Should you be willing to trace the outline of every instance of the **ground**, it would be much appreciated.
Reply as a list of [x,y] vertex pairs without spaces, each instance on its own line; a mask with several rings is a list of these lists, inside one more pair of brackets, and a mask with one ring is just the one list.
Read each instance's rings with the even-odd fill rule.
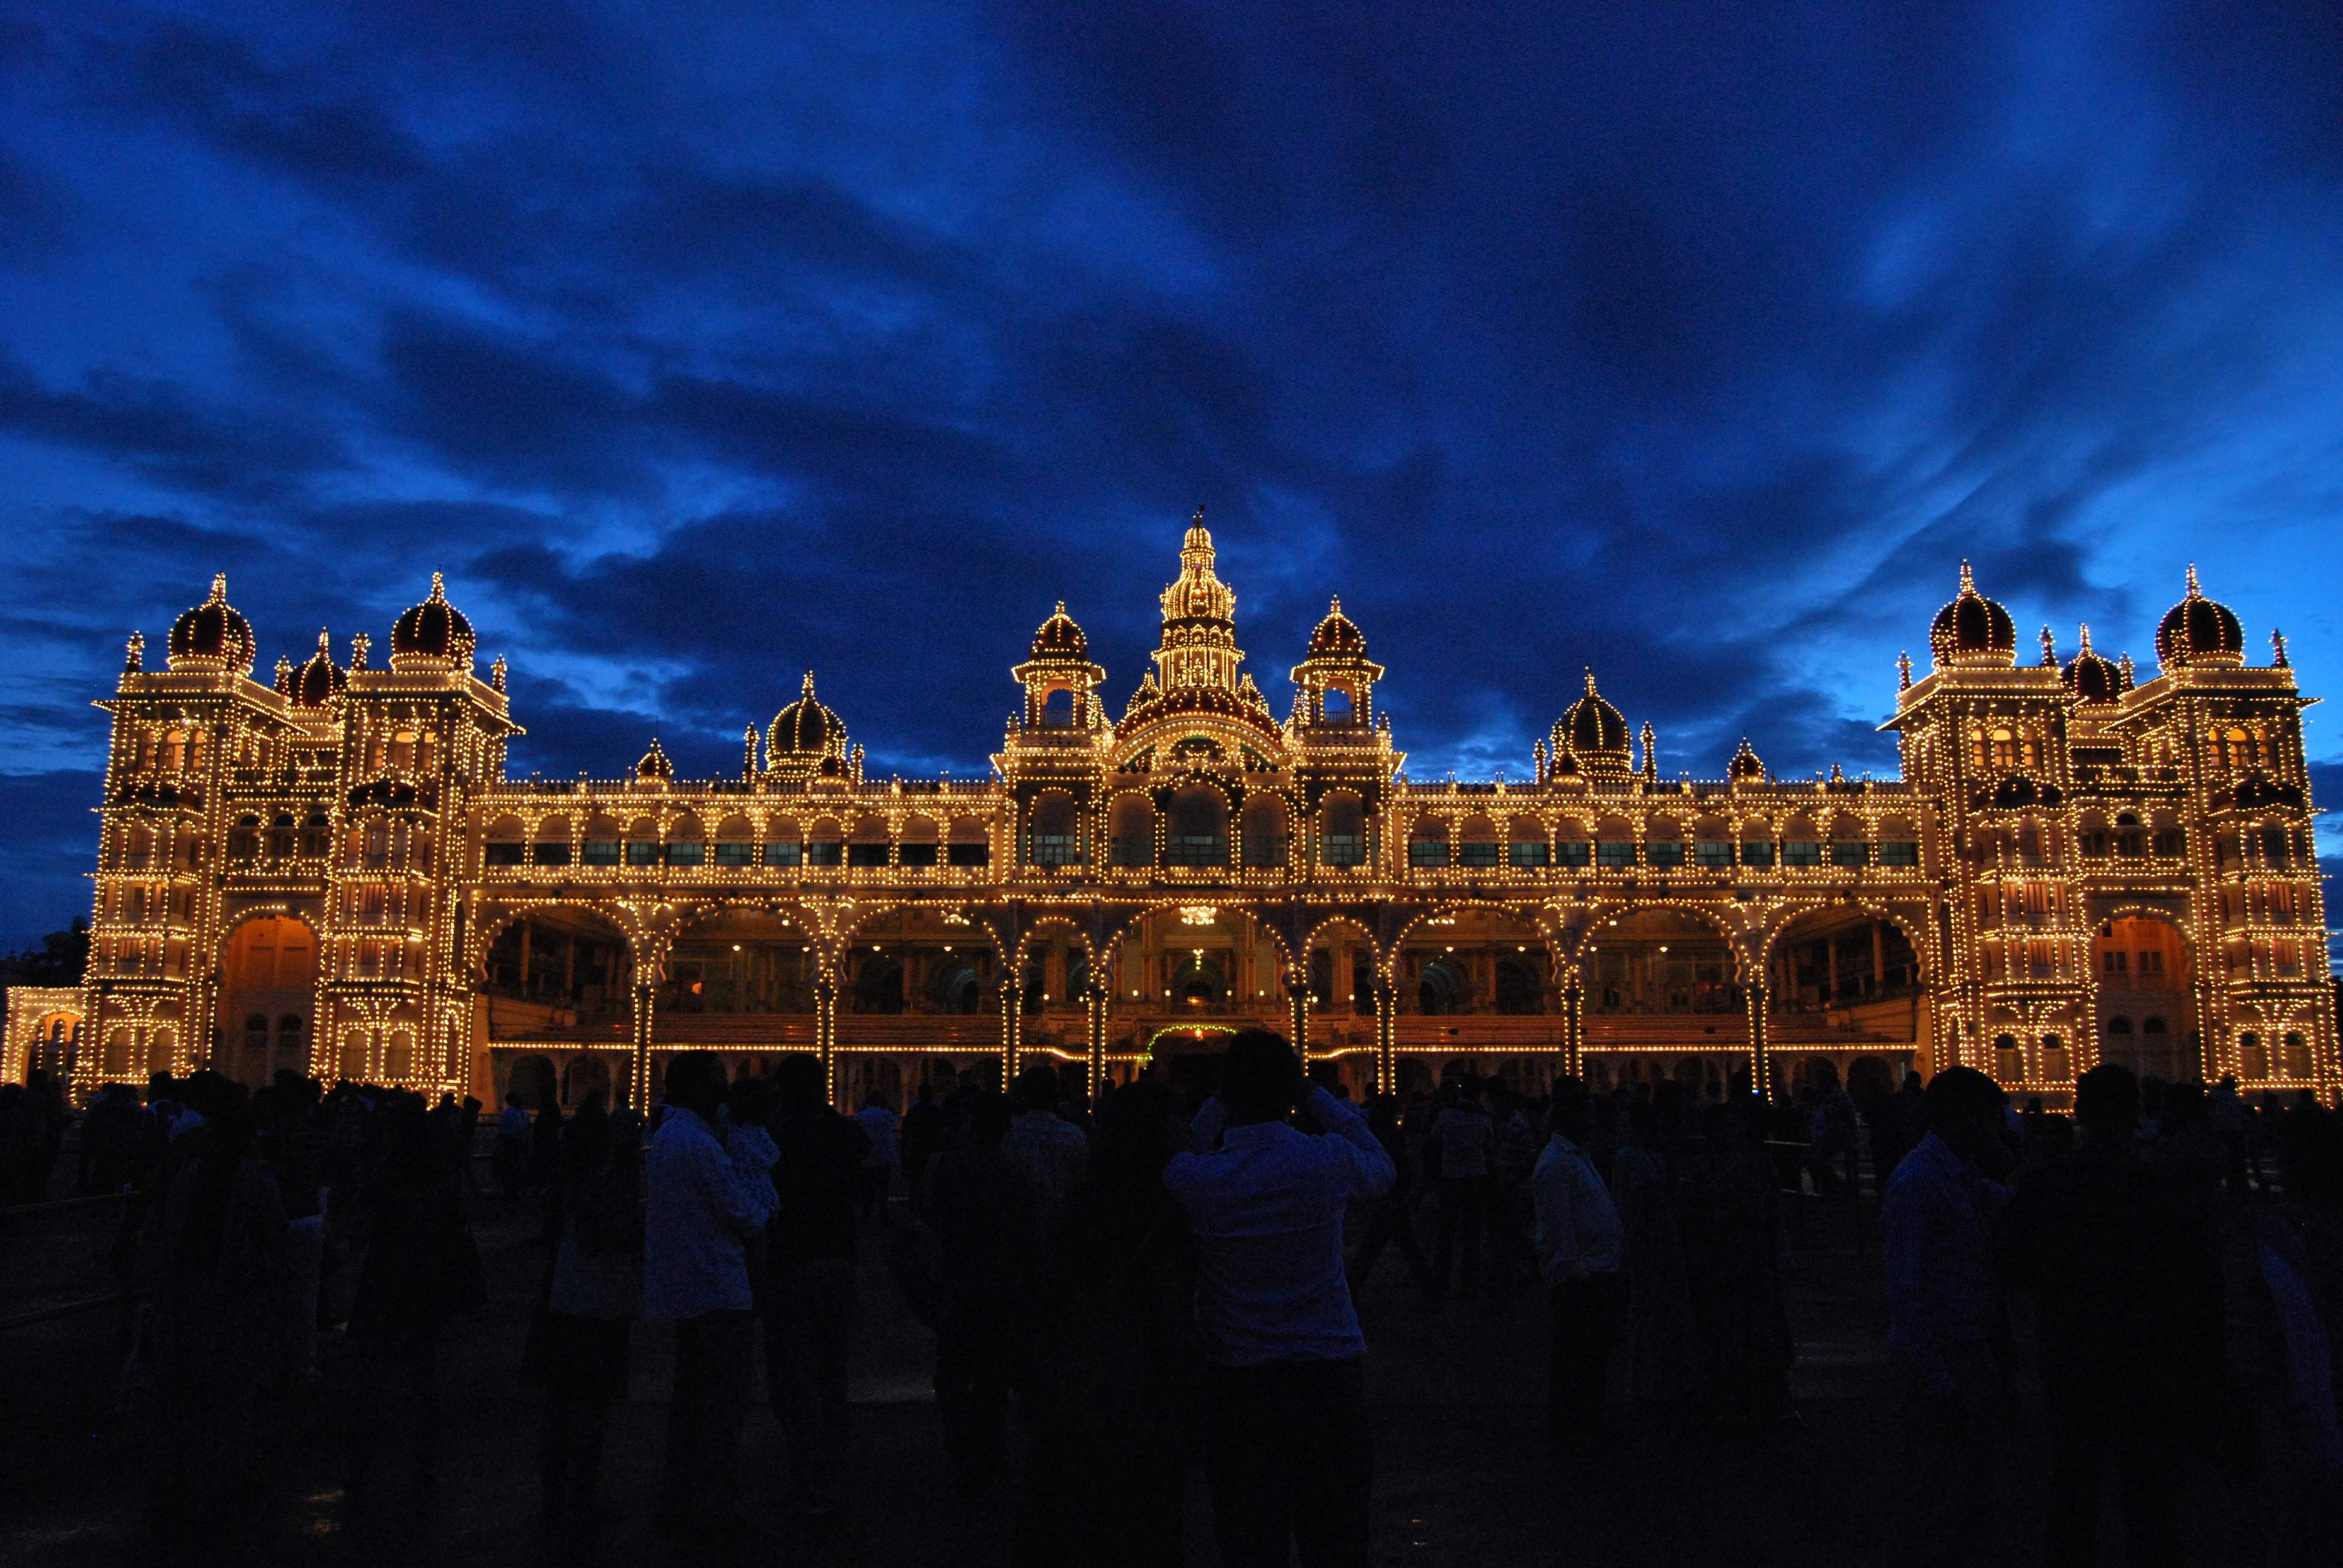
[[[1528,1295],[1503,1310],[1453,1302],[1430,1312],[1402,1288],[1393,1259],[1363,1300],[1376,1449],[1374,1550],[1378,1564],[1711,1563],[1817,1568],[1888,1560],[1893,1511],[1916,1483],[1900,1464],[1893,1390],[1884,1355],[1872,1213],[1805,1201],[1794,1231],[1799,1424],[1751,1436],[1634,1417],[1594,1457],[1564,1462],[1543,1436],[1543,1315]],[[608,1493],[628,1517],[580,1547],[553,1547],[537,1530],[534,1462],[537,1399],[515,1382],[536,1258],[527,1216],[483,1198],[475,1215],[496,1286],[495,1301],[456,1332],[445,1355],[451,1396],[440,1484],[417,1493],[396,1473],[365,1507],[342,1492],[337,1388],[346,1379],[346,1350],[329,1342],[326,1392],[277,1410],[259,1452],[260,1501],[238,1532],[207,1541],[220,1558],[245,1563],[421,1563],[446,1568],[555,1562],[983,1565],[1005,1562],[1010,1488],[971,1507],[958,1502],[945,1469],[928,1380],[933,1342],[901,1309],[868,1230],[852,1390],[854,1428],[848,1507],[822,1526],[759,1518],[759,1533],[725,1548],[679,1548],[648,1529],[667,1386],[668,1336],[655,1324],[638,1329],[632,1396],[615,1416]],[[121,1356],[115,1314],[99,1311],[0,1332],[6,1426],[0,1433],[0,1561],[23,1568],[173,1562],[191,1550],[150,1532],[132,1436],[114,1412]],[[2187,1561],[2254,1562],[2259,1543],[2234,1521],[2249,1512],[2253,1483],[2245,1455],[2234,1448],[2202,1460],[2189,1491]],[[2024,1402],[2009,1449],[1997,1563],[2035,1562],[2042,1469],[2039,1406]],[[779,1428],[760,1405],[750,1414],[742,1472],[755,1492],[779,1490]],[[80,1244],[23,1228],[0,1241],[0,1269],[15,1273]],[[1187,1561],[1212,1563],[1209,1506],[1200,1483],[1191,1483]]]

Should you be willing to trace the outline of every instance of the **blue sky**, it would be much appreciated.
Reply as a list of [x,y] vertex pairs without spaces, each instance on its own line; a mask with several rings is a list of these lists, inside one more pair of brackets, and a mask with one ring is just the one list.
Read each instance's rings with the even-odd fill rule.
[[[0,18],[0,511],[16,569],[0,710],[0,945],[85,910],[104,692],[131,628],[156,638],[220,568],[274,659],[387,624],[436,569],[515,676],[521,770],[614,772],[657,730],[686,771],[724,771],[811,667],[878,769],[977,771],[1015,697],[1005,673],[1059,597],[1090,631],[1118,704],[1136,682],[1186,515],[1207,506],[1255,673],[1278,704],[1308,629],[1336,591],[1390,669],[1383,698],[1416,772],[1522,770],[1588,662],[1634,720],[1656,724],[1663,768],[1714,776],[1744,730],[1776,769],[1892,769],[1876,722],[1964,556],[2020,621],[2141,658],[2191,558],[2262,649],[2278,625],[2311,691],[2338,690],[2343,640],[2333,601],[2343,437],[2343,11],[2329,5],[1291,6],[1078,4],[812,6],[246,4],[26,6]],[[2343,745],[2311,710],[2323,791],[2343,785]]]

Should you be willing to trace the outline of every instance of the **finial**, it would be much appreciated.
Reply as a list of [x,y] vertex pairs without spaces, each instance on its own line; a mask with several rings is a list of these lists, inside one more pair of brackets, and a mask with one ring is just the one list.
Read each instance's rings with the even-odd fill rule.
[[2134,665],[2132,658],[2127,650],[2121,657],[2119,663],[2120,672],[2127,687],[2134,683]]
[[281,655],[276,666],[274,689],[281,693],[288,689],[294,667],[288,658]]
[[2282,668],[2289,667],[2286,636],[2280,629],[2274,629],[2271,635],[2271,638],[2275,655],[2273,667]]
[[2089,628],[2087,623],[2081,623],[2079,629],[2080,656],[2090,656],[2093,651]]
[[2042,665],[2046,668],[2056,668],[2058,663],[2055,648],[2055,640],[2051,628],[2045,624],[2040,634],[2040,640],[2043,652]]
[[1596,695],[1596,682],[1590,665],[1585,668],[1584,677],[1584,682],[1586,694],[1591,697]]
[[364,630],[354,635],[351,640],[352,662],[350,668],[352,671],[364,669],[370,647],[370,636]]
[[1970,562],[1965,558],[1961,563],[1959,575],[1960,591],[1964,594],[1975,594],[1976,588]]
[[809,669],[804,675],[801,689],[801,697],[809,699],[815,697],[814,673]]
[[214,603],[224,602],[226,598],[226,573],[220,572],[215,575],[207,602]]
[[1907,690],[1911,685],[1911,659],[1907,649],[1900,651],[1897,663],[1899,682],[1899,690]]
[[1063,617],[1066,613],[1065,600],[1061,598],[1056,601],[1054,615],[1058,617]]
[[429,597],[430,602],[444,602],[444,578],[441,571],[434,570],[432,577],[432,584]]
[[2196,564],[2191,561],[2187,568],[2187,597],[2193,599],[2202,598]]
[[1841,765],[1835,762],[1832,766],[1830,772],[1830,783],[1845,783],[1845,778]]
[[1192,527],[1202,527],[1206,508],[1200,504],[1196,508],[1192,518]]
[[143,668],[144,637],[142,631],[133,630],[127,641],[126,654],[125,673],[137,672]]
[[493,689],[500,693],[507,690],[508,670],[506,658],[500,653],[491,666],[490,683]]
[[1339,594],[1331,596],[1330,604],[1330,616],[1340,615],[1342,611]]
[[321,627],[317,641],[317,652],[330,659],[329,628]]

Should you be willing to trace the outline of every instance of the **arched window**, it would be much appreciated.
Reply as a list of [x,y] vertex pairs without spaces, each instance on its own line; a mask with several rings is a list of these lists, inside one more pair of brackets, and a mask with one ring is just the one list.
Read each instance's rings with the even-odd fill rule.
[[2312,1061],[2306,1037],[2298,1031],[2288,1031],[2283,1035],[2281,1044],[2281,1066],[2284,1075],[2289,1079],[2303,1080],[2312,1077]]
[[1637,846],[1632,824],[1623,819],[1612,818],[1599,822],[1595,834],[1595,858],[1598,868],[1618,869],[1634,867],[1637,859]]
[[1468,868],[1493,868],[1500,864],[1503,849],[1494,823],[1487,817],[1477,813],[1466,819],[1459,834],[1459,864]]
[[1084,864],[1078,809],[1071,795],[1051,789],[1036,798],[1030,809],[1027,862],[1041,867],[1068,867]]
[[990,863],[990,832],[983,819],[969,815],[954,819],[950,828],[947,847],[947,864],[957,867],[983,867]]
[[489,868],[518,866],[524,863],[527,850],[525,828],[518,816],[505,815],[495,819],[486,830],[483,850],[483,864]]
[[627,866],[639,868],[659,865],[662,848],[658,825],[652,819],[646,817],[636,819],[626,831],[625,858]]
[[1594,851],[1593,836],[1584,822],[1576,819],[1565,818],[1556,827],[1554,841],[1554,859],[1556,865],[1565,869],[1584,869],[1591,864]]
[[1674,869],[1681,867],[1684,860],[1684,846],[1680,828],[1674,819],[1663,817],[1653,820],[1649,825],[1645,851],[1650,865],[1658,869]]
[[1996,769],[2014,770],[2020,765],[2020,750],[2018,738],[2013,730],[2007,728],[1996,728],[1991,733],[1991,759]]
[[1511,819],[1507,830],[1507,863],[1516,869],[1534,869],[1545,868],[1553,862],[1552,848],[1544,824],[1535,818],[1518,815]]
[[1442,868],[1450,864],[1451,858],[1447,821],[1440,817],[1426,814],[1416,819],[1410,829],[1407,847],[1409,866],[1420,868]]
[[805,857],[805,841],[802,828],[795,819],[784,816],[769,821],[763,852],[763,863],[769,867],[795,868],[802,864]]
[[256,815],[246,814],[238,817],[231,827],[227,839],[227,856],[232,862],[248,862],[256,858],[258,852],[260,819]]
[[1729,827],[1723,819],[1712,817],[1698,819],[1694,827],[1694,863],[1701,869],[1713,870],[1729,868],[1734,862],[1733,845]]
[[754,863],[754,828],[748,816],[736,813],[723,819],[719,824],[712,845],[713,863],[721,868],[745,868]]
[[580,862],[589,867],[614,867],[622,863],[622,833],[618,822],[606,815],[597,815],[588,821],[583,830],[580,849]]
[[534,827],[529,851],[530,861],[538,866],[566,867],[572,862],[570,820],[566,816],[555,815],[538,820]]
[[1770,823],[1762,818],[1751,819],[1743,823],[1740,833],[1740,861],[1745,867],[1755,869],[1771,869],[1776,863],[1776,844]]
[[2017,1040],[2015,1035],[2006,1032],[1997,1035],[1994,1042],[1996,1060],[1996,1074],[2004,1081],[2021,1081],[2025,1076],[2022,1052]]
[[898,863],[907,867],[933,867],[940,862],[940,833],[935,820],[922,816],[914,816],[905,821],[898,845]]
[[822,818],[816,821],[809,831],[805,849],[805,863],[813,867],[838,867],[844,864],[844,833],[840,824],[833,819]]
[[1283,800],[1273,795],[1258,795],[1247,800],[1242,814],[1242,855],[1247,867],[1275,868],[1284,866],[1287,856],[1287,813]]
[[694,814],[687,812],[669,824],[665,853],[668,863],[677,867],[695,868],[704,865],[707,859],[706,829],[700,819]]
[[883,867],[890,862],[890,837],[888,825],[884,819],[874,814],[865,816],[856,823],[848,849],[848,863],[852,866],[868,868]]
[[1868,856],[1865,824],[1859,817],[1843,813],[1833,819],[1830,839],[1830,863],[1835,867],[1845,869],[1860,868],[1867,863]]
[[1360,797],[1342,791],[1327,797],[1321,809],[1320,859],[1322,865],[1339,868],[1356,867],[1365,864],[1370,858],[1363,803]]
[[1127,796],[1114,801],[1111,814],[1111,859],[1114,865],[1121,867],[1152,866],[1155,859],[1155,814],[1151,804],[1143,797]]
[[2258,1033],[2248,1030],[2240,1033],[2237,1038],[2242,1073],[2245,1078],[2256,1080],[2266,1079],[2269,1076],[2268,1057]]
[[1200,784],[1180,789],[1171,802],[1165,846],[1165,864],[1175,866],[1225,866],[1228,862],[1228,811],[1226,799],[1216,790]]

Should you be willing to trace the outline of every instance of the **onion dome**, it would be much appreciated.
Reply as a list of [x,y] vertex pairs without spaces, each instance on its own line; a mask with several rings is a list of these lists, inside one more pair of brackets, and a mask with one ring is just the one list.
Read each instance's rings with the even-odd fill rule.
[[1585,695],[1564,713],[1553,730],[1555,752],[1567,751],[1584,757],[1616,753],[1624,762],[1630,743],[1626,723],[1621,711],[1600,696],[1591,668],[1585,674]]
[[247,620],[226,602],[225,573],[216,575],[206,601],[183,613],[174,623],[167,642],[167,667],[172,669],[218,669],[248,676],[256,662],[256,643]]
[[1726,770],[1728,779],[1735,782],[1763,783],[1766,778],[1766,769],[1760,758],[1755,752],[1745,734],[1735,753],[1730,760]]
[[467,618],[446,600],[442,573],[434,571],[430,597],[400,615],[393,628],[390,664],[395,670],[411,664],[451,664],[469,668],[478,641]]
[[649,749],[637,764],[634,770],[635,782],[639,787],[650,787],[672,782],[675,769],[655,736]]
[[2097,704],[2115,701],[2131,685],[2120,668],[2094,651],[2087,625],[2081,627],[2081,647],[2077,656],[2064,667],[2063,680],[2078,703]]
[[1341,609],[1339,596],[1332,598],[1329,613],[1318,625],[1309,639],[1307,656],[1312,658],[1332,657],[1363,658],[1367,651],[1365,640],[1360,629]]
[[2157,629],[2155,644],[2160,665],[2167,670],[2191,665],[2236,666],[2243,663],[2243,635],[2237,618],[2225,606],[2202,595],[2193,563],[2187,572],[2187,596],[2166,614]]
[[288,694],[296,706],[312,709],[323,708],[347,689],[347,675],[335,665],[330,654],[328,632],[321,628],[316,653],[295,673]]
[[793,763],[810,768],[825,761],[843,762],[847,736],[841,719],[817,699],[813,673],[806,672],[799,699],[781,709],[769,729],[767,740],[767,768],[782,769]]
[[2002,606],[1976,592],[1969,563],[1963,561],[1960,572],[1960,592],[1936,617],[1929,638],[1936,667],[2013,668],[2016,663],[2014,621]]
[[1051,659],[1088,660],[1087,637],[1067,613],[1063,600],[1058,600],[1054,613],[1039,628],[1031,647],[1031,658],[1036,660]]

